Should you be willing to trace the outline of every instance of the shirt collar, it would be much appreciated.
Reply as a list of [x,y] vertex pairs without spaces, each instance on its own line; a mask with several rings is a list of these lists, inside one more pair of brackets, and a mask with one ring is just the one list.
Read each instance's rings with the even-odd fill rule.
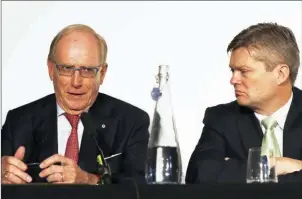
[[[59,105],[57,102],[57,117],[58,117],[62,116],[65,112]],[[89,110],[89,109],[88,108],[88,110]]]
[[[285,123],[290,107],[293,97],[293,93],[291,93],[291,96],[287,103],[271,115],[277,122],[279,127],[283,130],[284,128]],[[255,112],[255,115],[260,122],[261,120],[268,116],[259,114]]]
[[65,112],[58,104],[57,102],[57,117],[58,117],[64,114]]

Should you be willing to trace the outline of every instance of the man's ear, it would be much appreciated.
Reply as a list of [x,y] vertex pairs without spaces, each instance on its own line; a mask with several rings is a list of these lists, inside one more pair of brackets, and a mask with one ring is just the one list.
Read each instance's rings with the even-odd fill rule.
[[51,82],[53,80],[54,72],[54,64],[51,60],[47,59],[48,71]]
[[106,62],[102,67],[100,73],[100,84],[104,83],[103,82],[107,71],[108,65]]
[[275,69],[276,71],[277,81],[278,85],[280,85],[289,80],[290,78],[290,70],[288,65],[284,64],[282,64],[278,65]]

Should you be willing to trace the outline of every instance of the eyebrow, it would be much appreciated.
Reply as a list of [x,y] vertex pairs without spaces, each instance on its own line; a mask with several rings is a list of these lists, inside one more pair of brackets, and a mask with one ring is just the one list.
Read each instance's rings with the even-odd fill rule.
[[240,69],[238,68],[243,69],[252,69],[252,68],[246,65],[234,66],[230,65],[228,66],[232,69]]
[[94,65],[84,65],[86,66],[82,65],[76,67],[75,65],[69,64],[58,64],[56,65],[63,66],[67,66],[75,68],[82,68],[80,67],[89,68],[97,68],[101,65],[96,66]]

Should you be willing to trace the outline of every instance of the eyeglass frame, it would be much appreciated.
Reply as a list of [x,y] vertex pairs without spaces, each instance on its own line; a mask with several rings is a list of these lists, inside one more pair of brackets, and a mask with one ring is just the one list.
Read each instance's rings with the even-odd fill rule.
[[[86,78],[91,78],[96,76],[98,72],[105,64],[103,63],[99,64],[101,65],[89,67],[84,66],[76,67],[71,65],[57,64],[57,62],[53,60],[50,60],[54,63],[59,74],[60,75],[64,76],[71,77],[74,75],[75,71],[79,71],[79,75],[80,73],[81,77]],[[86,77],[82,75],[82,70],[84,69],[93,69],[95,70],[95,74],[92,76]],[[72,71],[71,75],[64,75],[60,73],[61,68],[59,68],[63,66],[64,67],[70,67]]]

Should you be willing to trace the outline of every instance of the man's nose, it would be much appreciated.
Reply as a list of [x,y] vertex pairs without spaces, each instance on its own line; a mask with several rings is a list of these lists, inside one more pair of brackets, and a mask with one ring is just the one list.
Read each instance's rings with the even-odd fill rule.
[[83,77],[80,75],[80,71],[75,71],[72,77],[71,84],[72,82],[72,86],[77,88],[82,86],[83,81]]
[[232,78],[230,80],[230,84],[232,85],[239,84],[241,82],[241,78],[239,73],[235,71],[234,73],[233,71]]

